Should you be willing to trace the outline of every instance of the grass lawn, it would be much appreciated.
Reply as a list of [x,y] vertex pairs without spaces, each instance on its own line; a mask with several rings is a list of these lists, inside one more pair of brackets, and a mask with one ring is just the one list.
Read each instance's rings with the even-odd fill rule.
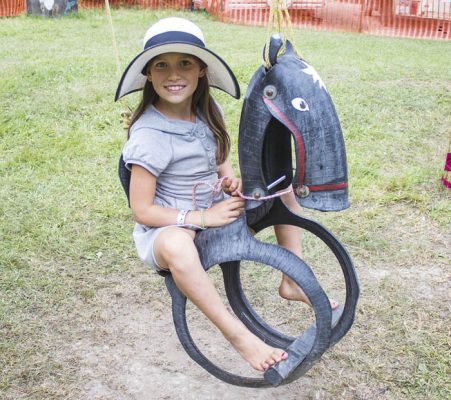
[[[126,385],[117,385],[102,397],[86,388],[87,382],[99,373],[99,369],[90,371],[83,353],[74,345],[90,338],[91,347],[107,342],[113,333],[108,322],[115,318],[115,302],[135,294],[142,303],[155,301],[156,296],[167,299],[163,281],[140,264],[130,238],[133,222],[116,174],[117,160],[126,137],[119,119],[124,105],[113,101],[118,79],[110,29],[103,11],[81,11],[78,15],[59,19],[24,17],[0,19],[0,148],[0,173],[0,399],[146,398],[133,395]],[[450,380],[450,192],[440,182],[450,138],[451,116],[451,43],[442,41],[381,38],[349,33],[295,30],[296,45],[303,57],[316,68],[334,100],[344,131],[349,165],[351,209],[336,214],[307,213],[324,224],[341,239],[353,257],[363,289],[354,327],[308,374],[308,384],[297,397],[288,397],[296,384],[271,391],[272,398],[321,399],[446,399],[451,395]],[[261,62],[262,48],[266,39],[266,28],[222,24],[202,13],[180,13],[201,24],[209,47],[222,56],[237,74],[243,94],[251,76]],[[132,10],[112,10],[122,69],[140,49],[142,37],[149,24],[170,13]],[[241,102],[215,92],[225,111],[234,146],[232,160],[238,172],[237,139]],[[245,391],[241,398],[267,399]],[[203,374],[203,380],[217,386],[216,379]],[[128,104],[135,106],[139,95],[131,95]],[[110,363],[113,373],[121,368]],[[179,349],[180,358],[188,357]]]

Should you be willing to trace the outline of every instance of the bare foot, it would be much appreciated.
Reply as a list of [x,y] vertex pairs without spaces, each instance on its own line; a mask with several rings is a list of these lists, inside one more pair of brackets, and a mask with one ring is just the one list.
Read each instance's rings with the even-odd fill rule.
[[[311,306],[311,304],[309,300],[303,291],[292,279],[285,275],[283,275],[281,283],[279,287],[279,295],[283,298],[287,300],[297,301],[301,301]],[[330,299],[330,305],[332,310],[334,310],[340,305],[336,300]]]
[[228,339],[232,345],[247,362],[255,369],[259,371],[264,372],[273,365],[288,358],[288,354],[284,350],[272,347],[266,344],[253,334],[244,326],[235,332],[236,333]]

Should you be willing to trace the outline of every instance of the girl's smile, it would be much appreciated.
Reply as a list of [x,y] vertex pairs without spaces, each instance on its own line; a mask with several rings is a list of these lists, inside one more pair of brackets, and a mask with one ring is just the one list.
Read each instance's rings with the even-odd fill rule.
[[186,87],[185,85],[166,85],[168,86],[164,86],[169,92],[173,93],[177,93]]

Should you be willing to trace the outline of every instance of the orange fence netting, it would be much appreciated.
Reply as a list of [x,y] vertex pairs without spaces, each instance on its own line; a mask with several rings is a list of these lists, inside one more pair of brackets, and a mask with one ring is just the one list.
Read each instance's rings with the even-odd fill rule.
[[[449,39],[451,35],[451,0],[284,0],[293,26],[302,27],[311,27],[315,29],[336,29],[377,35],[409,37],[418,37],[436,39]],[[108,0],[112,7],[129,6],[157,9],[163,8],[205,10],[221,21],[226,22],[250,25],[267,25],[272,0],[120,0]],[[24,0],[0,0],[0,16],[13,16],[25,12],[26,5]],[[78,0],[78,8],[105,7],[105,0]]]
[[[393,36],[437,38],[449,39],[451,35],[451,0],[285,0],[292,24],[296,26],[314,27],[316,29],[336,29],[380,35]],[[266,25],[272,0],[198,0],[194,2],[196,8],[204,8],[211,14],[216,15],[221,21],[253,25]]]
[[[192,5],[192,0],[109,0],[110,7],[130,6],[134,6],[139,7],[156,9],[160,8],[183,9],[190,9]],[[105,0],[78,0],[78,6],[84,8],[99,7],[103,7],[105,4]]]
[[24,12],[25,12],[26,7],[25,2],[25,0],[0,0],[0,17],[3,17],[16,16]]

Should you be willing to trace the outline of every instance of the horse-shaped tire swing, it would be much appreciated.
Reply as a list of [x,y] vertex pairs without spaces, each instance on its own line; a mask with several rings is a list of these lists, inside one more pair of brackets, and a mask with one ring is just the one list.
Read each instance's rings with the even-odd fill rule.
[[[283,43],[279,35],[272,35],[269,46],[270,68],[260,67],[251,79],[244,102],[241,116],[239,136],[239,154],[244,196],[246,200],[246,215],[230,224],[219,228],[210,228],[196,234],[195,242],[205,271],[218,264],[222,269],[227,298],[234,312],[253,333],[271,346],[286,349],[289,358],[266,370],[263,378],[245,377],[230,373],[217,366],[204,356],[191,337],[186,319],[186,298],[177,288],[170,274],[165,274],[165,282],[172,299],[172,311],[175,328],[181,344],[192,359],[214,376],[231,384],[247,387],[266,387],[289,383],[306,373],[325,351],[339,341],[351,327],[359,294],[358,280],[350,257],[339,241],[321,224],[290,211],[277,196],[276,191],[287,187],[291,183],[298,202],[301,206],[324,211],[338,211],[348,207],[347,172],[345,148],[339,121],[332,101],[324,85],[314,69],[296,55],[288,40],[284,54],[278,55]],[[240,279],[240,260],[257,262],[279,270],[294,280],[303,290],[311,303],[315,316],[315,323],[297,337],[290,337],[268,325],[254,310],[245,296]],[[254,238],[249,227],[255,232],[276,224],[294,225],[310,232],[326,245],[337,259],[344,277],[346,292],[345,304],[332,311],[327,297],[309,266],[297,256],[279,246],[262,242]],[[128,197],[130,173],[125,167],[121,157],[119,165],[120,179]],[[291,136],[295,145],[296,170],[293,175],[291,149]]]

